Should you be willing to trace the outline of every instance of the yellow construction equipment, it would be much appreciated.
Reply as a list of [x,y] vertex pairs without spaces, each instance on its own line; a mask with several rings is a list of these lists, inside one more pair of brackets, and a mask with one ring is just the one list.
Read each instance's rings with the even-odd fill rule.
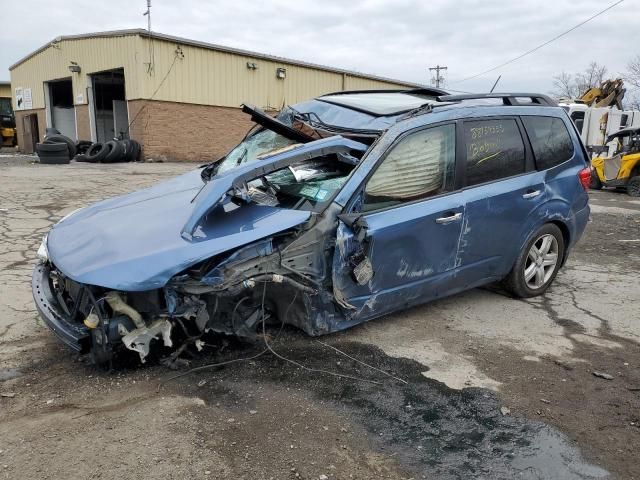
[[601,83],[600,87],[594,87],[590,88],[579,97],[575,99],[576,103],[583,103],[589,106],[598,107],[604,107],[615,106],[620,110],[622,110],[622,101],[626,92],[622,79],[615,79],[613,80],[607,80]]
[[616,148],[612,156],[604,157],[596,157],[591,160],[592,174],[591,188],[598,189],[604,187],[610,187],[625,188],[628,194],[635,197],[640,197],[640,128],[625,128],[607,137],[606,143],[617,141]]
[[0,97],[0,146],[15,146],[17,142],[15,118],[11,103],[11,98]]

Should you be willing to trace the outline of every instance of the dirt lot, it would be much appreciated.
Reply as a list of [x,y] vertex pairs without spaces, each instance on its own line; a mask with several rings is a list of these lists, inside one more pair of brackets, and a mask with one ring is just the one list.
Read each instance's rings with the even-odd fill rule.
[[[154,364],[105,373],[68,353],[38,319],[31,300],[30,277],[37,246],[50,225],[72,210],[98,200],[144,187],[194,167],[180,164],[90,165],[48,166],[32,164],[32,158],[0,155],[0,478],[70,478],[377,479],[512,479],[640,478],[637,450],[640,438],[640,202],[618,192],[592,193],[593,222],[546,297],[526,301],[514,300],[493,289],[479,289],[381,319],[320,340],[407,382],[403,383],[367,367],[295,331],[287,330],[273,342],[276,351],[307,366],[362,378],[356,381],[305,371],[270,354],[166,381],[174,373]],[[196,364],[253,356],[263,351],[263,346],[218,342]],[[612,375],[610,380],[593,375],[593,371]]]

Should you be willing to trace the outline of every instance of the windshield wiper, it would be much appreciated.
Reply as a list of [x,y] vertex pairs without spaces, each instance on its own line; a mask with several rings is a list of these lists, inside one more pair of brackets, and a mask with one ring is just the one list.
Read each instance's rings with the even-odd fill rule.
[[201,175],[202,180],[206,183],[210,180],[212,176],[214,176],[217,170],[218,166],[226,157],[226,155],[218,160],[201,166],[199,167],[203,168]]
[[433,102],[430,102],[423,104],[418,107],[413,109],[398,117],[397,121],[401,121],[414,116],[424,113],[430,113],[433,109]]
[[247,156],[248,152],[248,148],[245,146],[244,145],[244,149],[242,154],[241,154],[236,162],[236,166],[239,166],[244,161]]
[[313,112],[302,113],[289,106],[288,108],[294,113],[294,117],[306,124],[320,135],[317,131],[316,127],[321,128],[329,132],[339,134],[369,136],[378,137],[381,132],[377,130],[366,129],[362,129],[343,127],[327,123],[320,118],[317,113]]

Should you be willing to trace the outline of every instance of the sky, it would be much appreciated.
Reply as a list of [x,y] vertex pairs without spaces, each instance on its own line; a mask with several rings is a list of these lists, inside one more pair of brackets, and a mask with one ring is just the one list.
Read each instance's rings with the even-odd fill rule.
[[[499,74],[503,76],[496,91],[533,91],[547,93],[553,88],[552,77],[564,70],[571,73],[583,70],[592,61],[606,65],[611,76],[623,73],[628,62],[640,53],[640,0],[627,0],[559,40],[520,60],[498,70],[468,81],[457,81],[498,65],[550,39],[612,4],[616,0],[448,0],[274,0],[270,1],[206,0],[152,0],[152,30],[167,34],[424,84],[430,84],[429,66],[447,65],[445,88],[474,92],[489,90]],[[9,65],[58,36],[130,28],[146,28],[146,0],[2,0],[2,26],[0,30],[0,80],[9,80]]]

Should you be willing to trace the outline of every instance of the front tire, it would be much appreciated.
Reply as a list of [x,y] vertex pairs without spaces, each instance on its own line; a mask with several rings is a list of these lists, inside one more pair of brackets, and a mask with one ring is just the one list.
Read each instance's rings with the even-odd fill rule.
[[521,298],[529,298],[543,294],[553,281],[563,261],[565,248],[563,235],[560,229],[554,224],[545,224],[533,233],[529,238],[509,274],[504,281],[505,288],[515,296]]
[[640,175],[636,175],[630,179],[627,185],[627,192],[630,196],[635,197],[640,197]]

